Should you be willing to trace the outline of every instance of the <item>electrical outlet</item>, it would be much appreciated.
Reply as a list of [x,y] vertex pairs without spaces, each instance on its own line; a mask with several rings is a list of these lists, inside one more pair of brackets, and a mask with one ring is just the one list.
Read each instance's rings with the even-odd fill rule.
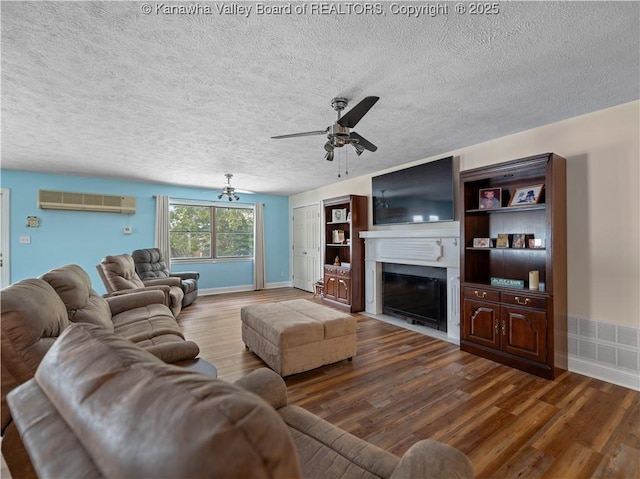
[[31,243],[31,239],[30,236],[20,236],[19,239],[19,243],[22,244],[29,244]]
[[123,228],[123,233],[126,234],[132,234],[132,228],[128,226]]

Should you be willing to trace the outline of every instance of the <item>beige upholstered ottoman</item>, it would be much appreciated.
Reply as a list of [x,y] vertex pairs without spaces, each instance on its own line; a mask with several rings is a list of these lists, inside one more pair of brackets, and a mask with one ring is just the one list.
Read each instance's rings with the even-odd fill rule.
[[257,355],[269,366],[281,376],[285,376],[305,371],[346,359],[351,359],[356,353],[357,348],[356,331],[356,319],[349,315],[304,299],[299,299],[275,303],[269,303],[246,306],[241,309],[242,329],[242,338],[246,346]]

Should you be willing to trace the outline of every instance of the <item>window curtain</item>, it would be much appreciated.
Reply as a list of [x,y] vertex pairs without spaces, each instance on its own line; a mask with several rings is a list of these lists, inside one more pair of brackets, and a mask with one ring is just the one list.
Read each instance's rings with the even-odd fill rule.
[[171,269],[170,233],[169,216],[169,197],[164,195],[156,195],[156,213],[155,236],[155,247],[159,249],[168,269]]
[[265,263],[264,221],[264,205],[261,203],[256,203],[254,213],[255,214],[254,221],[254,279],[254,290],[261,290],[265,288],[265,274],[266,270]]

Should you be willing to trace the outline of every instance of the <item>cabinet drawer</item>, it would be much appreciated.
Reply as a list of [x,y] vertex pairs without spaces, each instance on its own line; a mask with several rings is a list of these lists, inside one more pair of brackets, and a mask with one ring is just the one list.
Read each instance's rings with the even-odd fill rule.
[[337,276],[344,278],[350,278],[350,270],[346,269],[337,269]]
[[539,309],[546,309],[547,305],[547,299],[528,295],[525,293],[520,294],[506,293],[502,293],[501,301],[504,303],[509,304],[534,308]]
[[497,302],[500,301],[500,293],[497,291],[484,289],[480,288],[466,287],[464,289],[464,296],[465,298],[485,300],[488,301],[493,301]]
[[328,266],[326,264],[324,268],[325,274],[333,274],[335,275],[338,269],[334,266]]

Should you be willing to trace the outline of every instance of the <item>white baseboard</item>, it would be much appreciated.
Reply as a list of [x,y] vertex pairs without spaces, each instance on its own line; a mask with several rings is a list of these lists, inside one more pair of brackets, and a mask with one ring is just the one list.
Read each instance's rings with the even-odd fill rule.
[[634,390],[640,391],[640,376],[631,372],[627,372],[586,361],[575,357],[568,357],[568,367],[569,371],[587,376]]
[[640,328],[587,318],[569,317],[567,323],[568,370],[635,390],[640,390]]
[[[214,288],[198,289],[198,296],[204,296],[222,294],[227,293],[242,292],[253,291],[253,284],[243,285],[227,287]],[[269,283],[265,285],[265,289],[275,289],[279,288],[292,287],[292,282],[279,282],[277,283]]]

